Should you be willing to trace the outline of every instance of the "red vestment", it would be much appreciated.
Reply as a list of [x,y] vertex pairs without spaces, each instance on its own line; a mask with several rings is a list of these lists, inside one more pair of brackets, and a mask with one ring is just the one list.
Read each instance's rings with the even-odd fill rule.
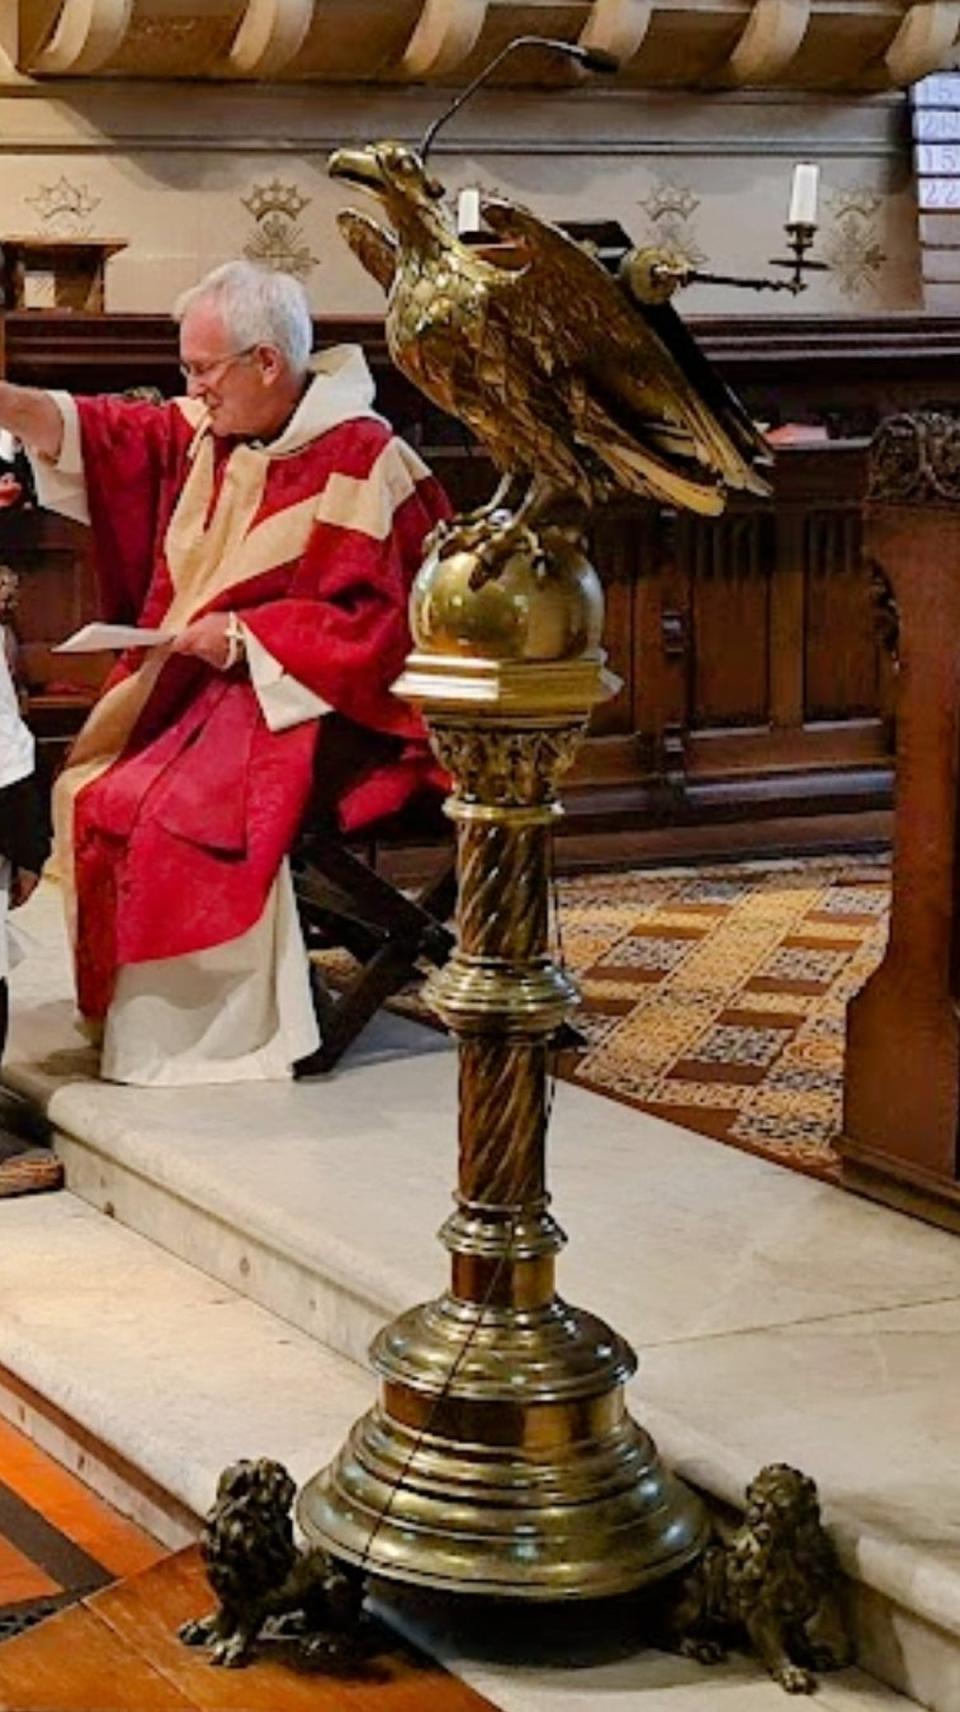
[[[336,791],[335,808],[347,831],[396,810],[430,778],[443,782],[417,713],[389,692],[411,647],[406,604],[426,533],[449,510],[441,489],[417,457],[367,405],[325,404],[321,373],[279,440],[266,447],[216,438],[189,400],[157,406],[105,397],[78,400],[84,472],[105,619],[178,629],[208,611],[235,611],[283,684],[379,737],[368,767]],[[89,1018],[107,1014],[120,966],[204,951],[245,933],[256,923],[298,830],[332,724],[313,714],[271,730],[257,686],[244,666],[223,674],[188,656],[166,657],[152,650],[124,655],[78,740],[58,790],[58,835],[72,871],[79,1004]]]

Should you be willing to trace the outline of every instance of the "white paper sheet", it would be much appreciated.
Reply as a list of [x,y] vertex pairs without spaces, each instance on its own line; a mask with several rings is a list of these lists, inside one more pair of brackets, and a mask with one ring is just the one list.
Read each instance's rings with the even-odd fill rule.
[[51,652],[80,653],[108,650],[121,650],[133,647],[151,647],[161,645],[172,640],[176,633],[159,629],[139,628],[127,625],[93,622],[84,626],[64,641],[53,648]]

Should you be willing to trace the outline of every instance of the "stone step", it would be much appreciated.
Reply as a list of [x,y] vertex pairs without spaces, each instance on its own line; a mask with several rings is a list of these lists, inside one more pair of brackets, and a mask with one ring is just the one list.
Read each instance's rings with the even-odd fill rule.
[[[195,1536],[222,1466],[240,1454],[279,1456],[300,1481],[330,1456],[374,1390],[368,1374],[238,1294],[65,1193],[4,1204],[0,1253],[0,1413],[23,1428],[112,1500],[177,1548]],[[621,1712],[781,1712],[783,1693],[749,1661],[736,1657],[712,1671],[650,1649],[616,1653],[557,1641],[548,1659],[533,1662],[529,1645],[459,1637],[447,1603],[442,1614],[421,1598],[412,1609],[381,1591],[373,1606],[407,1638],[439,1659],[503,1712],[593,1712],[612,1695]],[[823,1679],[817,1703],[827,1712],[906,1712],[910,1703],[855,1669]],[[229,1704],[261,1704],[254,1679],[245,1698],[243,1678],[233,1682]],[[201,1703],[225,1705],[226,1684],[211,1679]],[[152,1632],[167,1672],[171,1644],[160,1635],[155,1609]],[[55,1637],[41,1629],[47,1660]],[[8,1644],[23,1651],[28,1636]]]
[[[562,1294],[608,1319],[641,1354],[630,1406],[655,1437],[666,1460],[708,1492],[735,1503],[760,1464],[784,1459],[814,1474],[855,1593],[860,1656],[876,1676],[943,1712],[960,1707],[960,1249],[955,1237],[567,1084],[558,1086],[548,1152],[556,1212],[572,1236],[558,1269]],[[57,904],[43,887],[25,913],[35,952],[15,975],[14,1032],[6,1072],[12,1084],[48,1111],[74,1193],[341,1358],[362,1365],[370,1338],[387,1317],[445,1287],[446,1257],[433,1236],[448,1211],[455,1170],[456,1058],[442,1038],[399,1019],[380,1018],[333,1077],[311,1084],[144,1091],[96,1082],[94,1060],[75,1032]]]

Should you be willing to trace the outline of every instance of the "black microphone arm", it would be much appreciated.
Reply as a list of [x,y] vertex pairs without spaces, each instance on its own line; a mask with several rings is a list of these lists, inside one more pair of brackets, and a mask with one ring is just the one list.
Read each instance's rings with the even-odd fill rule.
[[510,40],[428,127],[424,133],[419,150],[421,161],[425,163],[430,149],[438,132],[473,95],[509,55],[522,48],[539,47],[561,54],[574,60],[586,70],[598,74],[613,74],[619,70],[620,62],[616,56],[602,49],[594,49],[557,39],[533,35],[521,35]]

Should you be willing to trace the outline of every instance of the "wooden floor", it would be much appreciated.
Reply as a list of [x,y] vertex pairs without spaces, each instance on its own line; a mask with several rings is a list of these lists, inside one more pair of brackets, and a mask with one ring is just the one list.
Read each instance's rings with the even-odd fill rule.
[[381,1629],[373,1629],[359,1664],[332,1677],[301,1663],[288,1645],[238,1671],[218,1669],[176,1639],[178,1624],[209,1609],[210,1600],[196,1548],[189,1548],[68,1608],[0,1646],[0,1712],[493,1712],[489,1702]]
[[196,1548],[171,1555],[6,1423],[0,1421],[0,1712],[311,1712],[489,1712],[489,1703],[402,1644],[386,1630],[371,1626],[359,1663],[335,1678],[305,1668],[289,1645],[241,1670],[221,1671],[177,1641],[178,1624],[209,1609],[211,1601]]
[[39,1610],[66,1605],[115,1581],[150,1567],[166,1554],[155,1541],[107,1505],[12,1427],[0,1420],[0,1639],[12,1632]]

